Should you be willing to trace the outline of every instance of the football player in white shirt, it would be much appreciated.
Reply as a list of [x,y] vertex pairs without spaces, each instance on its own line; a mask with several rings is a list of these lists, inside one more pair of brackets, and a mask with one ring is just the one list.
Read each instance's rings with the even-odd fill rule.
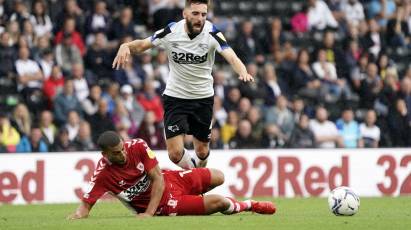
[[[170,71],[163,97],[165,113],[164,121],[167,147],[170,160],[184,169],[199,167],[205,167],[209,153],[209,144],[211,131],[213,108],[213,78],[211,74],[215,56],[215,51],[219,52],[227,61],[238,75],[240,80],[246,82],[254,81],[253,77],[247,72],[246,68],[234,52],[228,45],[222,33],[215,28],[212,23],[206,20],[208,9],[208,0],[187,0],[183,13],[184,19],[176,23],[172,23],[152,36],[142,40],[136,40],[121,45],[111,67],[118,69],[123,68],[129,59],[130,55],[139,54],[155,46],[162,45],[166,50],[168,56]],[[184,148],[184,134],[192,134],[195,154],[190,155]]]

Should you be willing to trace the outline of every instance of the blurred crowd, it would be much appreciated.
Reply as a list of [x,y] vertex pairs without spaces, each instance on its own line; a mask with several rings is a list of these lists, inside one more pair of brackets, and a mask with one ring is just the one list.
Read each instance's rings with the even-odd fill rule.
[[[224,11],[222,4],[233,0],[222,0],[212,4],[209,19],[220,29],[256,81],[252,84],[242,84],[227,63],[218,56],[213,73],[215,94],[213,126],[210,145],[212,149],[273,148],[311,148],[402,147],[411,145],[411,0],[328,0],[289,1],[298,5],[285,16],[273,14],[268,17],[256,15],[246,16]],[[166,84],[169,70],[166,52],[160,48],[133,57],[124,69],[112,70],[111,64],[119,45],[137,38],[144,38],[171,22],[181,20],[185,0],[103,0],[87,1],[65,0],[0,0],[0,152],[51,152],[96,150],[96,140],[101,131],[116,130],[126,139],[138,137],[146,140],[153,149],[164,149],[162,93]],[[192,148],[191,136],[186,136],[186,148]],[[256,1],[261,5],[280,1]]]

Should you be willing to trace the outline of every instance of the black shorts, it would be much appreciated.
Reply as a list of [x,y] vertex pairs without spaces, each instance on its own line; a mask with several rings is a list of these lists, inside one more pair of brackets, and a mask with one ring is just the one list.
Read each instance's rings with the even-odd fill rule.
[[168,139],[183,134],[191,134],[197,139],[204,142],[210,142],[211,126],[213,111],[214,98],[212,97],[200,99],[182,99],[169,96],[163,94],[163,101],[165,114],[164,115],[164,125],[166,137]]

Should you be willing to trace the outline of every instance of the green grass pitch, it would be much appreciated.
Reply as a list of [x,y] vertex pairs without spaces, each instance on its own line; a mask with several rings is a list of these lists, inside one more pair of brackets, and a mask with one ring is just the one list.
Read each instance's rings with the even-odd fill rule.
[[131,229],[135,230],[142,229],[168,229],[172,230],[189,229],[197,230],[204,229],[232,229],[236,230],[249,229],[257,230],[268,229],[272,230],[283,229],[362,229],[378,229],[395,230],[402,229],[407,230],[411,229],[411,197],[387,198],[362,198],[359,213],[351,217],[337,217],[329,212],[326,199],[316,198],[274,199],[278,212],[274,215],[261,215],[248,213],[226,216],[219,214],[208,216],[164,217],[157,217],[145,219],[137,219],[124,207],[118,202],[100,202],[95,205],[88,219],[69,221],[64,218],[75,209],[78,204],[48,205],[0,205],[0,230],[23,229],[40,229],[44,230],[51,229],[61,230],[68,229],[116,229],[120,230]]

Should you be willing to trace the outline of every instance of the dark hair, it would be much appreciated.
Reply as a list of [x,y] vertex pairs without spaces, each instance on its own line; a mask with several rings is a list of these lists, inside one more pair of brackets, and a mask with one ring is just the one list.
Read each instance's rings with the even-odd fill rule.
[[111,147],[117,146],[121,141],[121,139],[119,135],[116,132],[112,131],[104,131],[99,137],[97,141],[97,144],[103,151]]
[[209,3],[209,0],[186,0],[185,7],[188,7],[192,4],[206,4],[208,7]]

